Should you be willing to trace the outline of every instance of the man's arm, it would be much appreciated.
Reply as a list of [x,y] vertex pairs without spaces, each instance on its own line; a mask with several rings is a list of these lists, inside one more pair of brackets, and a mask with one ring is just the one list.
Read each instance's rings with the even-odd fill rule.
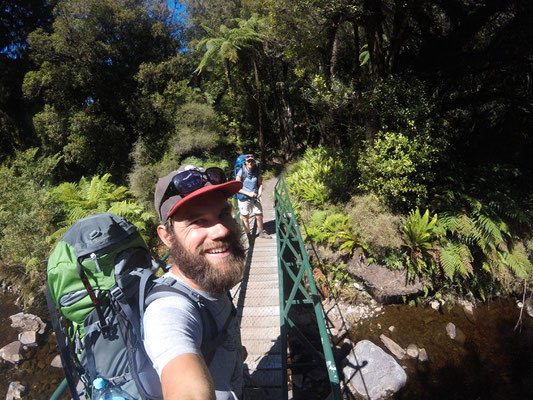
[[163,369],[161,377],[163,396],[165,400],[215,400],[215,391],[213,381],[208,369],[204,361],[200,356],[191,353],[187,353],[176,357],[169,362]]
[[257,197],[260,198],[261,198],[262,193],[263,189],[262,175],[259,175],[257,179],[258,190]]

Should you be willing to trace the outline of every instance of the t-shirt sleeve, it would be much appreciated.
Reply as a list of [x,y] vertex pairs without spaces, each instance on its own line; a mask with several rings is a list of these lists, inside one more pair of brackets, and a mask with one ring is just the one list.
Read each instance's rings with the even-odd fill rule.
[[202,324],[200,314],[191,302],[181,296],[167,296],[153,301],[147,308],[143,317],[144,343],[147,353],[160,377],[163,369],[171,360],[180,355],[190,353],[201,355]]
[[236,178],[238,175],[238,177],[242,177],[242,168],[239,168],[236,174]]

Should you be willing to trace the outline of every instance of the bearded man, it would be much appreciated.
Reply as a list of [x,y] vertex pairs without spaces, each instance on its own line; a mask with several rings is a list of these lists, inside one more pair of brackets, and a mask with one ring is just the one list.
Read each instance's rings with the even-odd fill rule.
[[[242,279],[244,267],[244,251],[240,242],[236,224],[232,216],[232,208],[227,199],[243,188],[241,182],[233,181],[227,182],[223,171],[218,168],[203,169],[193,165],[184,165],[159,180],[156,186],[154,201],[161,223],[157,229],[159,237],[168,248],[174,262],[170,271],[165,274],[164,279],[174,279],[201,299],[214,319],[218,329],[226,332],[222,339],[218,337],[215,343],[202,343],[205,324],[200,311],[185,296],[166,296],[155,300],[148,305],[143,318],[145,348],[161,380],[164,399],[180,399],[225,400],[242,398],[243,377],[242,373],[243,357],[239,326],[234,307],[226,292]],[[202,351],[207,346],[216,347],[213,354],[208,361]]]

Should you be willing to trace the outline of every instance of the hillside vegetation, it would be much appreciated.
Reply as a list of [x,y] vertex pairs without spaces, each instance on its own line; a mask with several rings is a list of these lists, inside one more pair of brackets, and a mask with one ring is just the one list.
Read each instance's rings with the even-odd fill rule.
[[[156,247],[153,193],[156,178],[186,162],[231,169],[237,154],[254,151],[261,160],[261,168],[272,175],[283,168],[309,241],[342,255],[343,261],[356,256],[426,279],[428,293],[448,292],[485,298],[533,284],[531,259],[533,126],[531,20],[533,3],[524,0],[450,1],[244,0],[182,1],[183,8],[163,0],[7,0],[2,10],[0,42],[0,186],[0,276],[4,283],[20,286],[27,300],[42,292],[47,258],[55,242],[74,220],[94,212],[111,211],[131,218],[151,245]],[[325,272],[347,283],[342,262],[324,266]]]

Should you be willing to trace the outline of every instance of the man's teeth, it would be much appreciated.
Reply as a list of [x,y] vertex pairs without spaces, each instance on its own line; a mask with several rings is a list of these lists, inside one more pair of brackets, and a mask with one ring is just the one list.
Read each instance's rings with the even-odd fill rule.
[[225,248],[219,248],[215,249],[212,249],[207,251],[207,253],[214,254],[226,252],[229,249]]

